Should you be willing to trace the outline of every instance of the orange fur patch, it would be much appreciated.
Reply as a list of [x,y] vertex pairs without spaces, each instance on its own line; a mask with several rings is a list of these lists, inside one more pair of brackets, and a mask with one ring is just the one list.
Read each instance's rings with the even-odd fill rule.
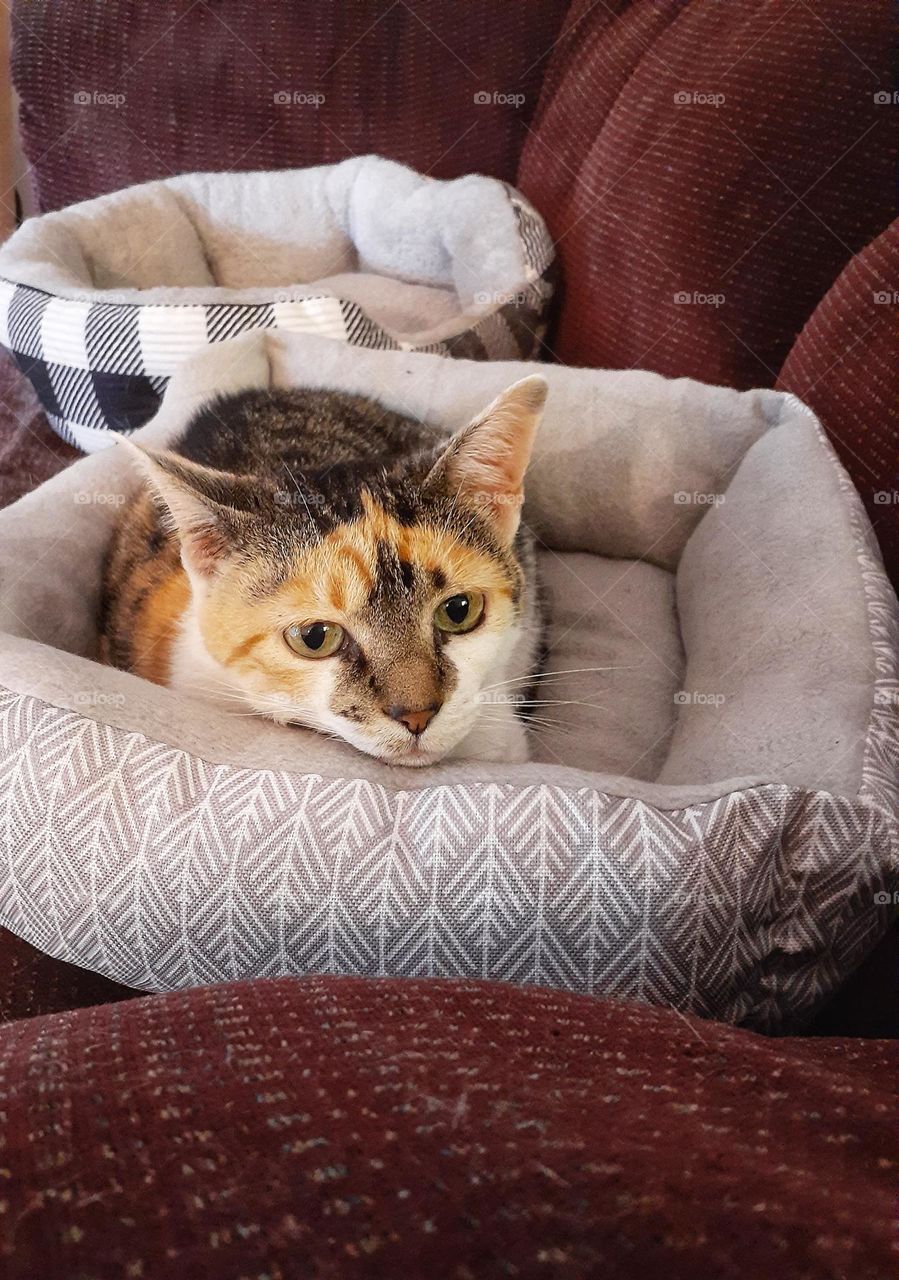
[[477,589],[507,598],[512,596],[512,588],[501,564],[491,556],[475,548],[460,543],[451,532],[437,526],[403,526],[367,494],[363,493],[364,516],[341,526],[305,555],[294,578],[278,593],[279,603],[292,606],[303,620],[346,620],[366,606],[375,578],[378,543],[394,546],[399,559],[426,570],[441,570],[447,581],[445,595],[457,590]]
[[190,587],[185,571],[179,566],[150,592],[134,619],[134,632],[140,639],[133,656],[134,673],[159,684],[166,684],[169,680],[172,644],[177,633],[182,616],[190,600]]
[[247,637],[237,644],[228,656],[227,661],[228,664],[236,664],[248,656],[251,651],[267,637],[267,632],[258,632]]
[[354,616],[366,609],[375,581],[378,543],[393,545],[400,560],[425,569],[439,570],[447,580],[442,595],[464,590],[482,590],[488,598],[508,602],[514,592],[502,563],[487,553],[459,543],[451,532],[435,526],[403,526],[369,496],[363,493],[364,516],[340,526],[301,556],[294,574],[276,592],[260,600],[248,601],[241,587],[226,580],[213,590],[200,618],[207,650],[222,663],[261,678],[263,685],[292,688],[295,694],[304,683],[312,688],[321,675],[314,664],[299,663],[280,639],[283,628],[293,623],[320,620],[338,622],[352,631]]

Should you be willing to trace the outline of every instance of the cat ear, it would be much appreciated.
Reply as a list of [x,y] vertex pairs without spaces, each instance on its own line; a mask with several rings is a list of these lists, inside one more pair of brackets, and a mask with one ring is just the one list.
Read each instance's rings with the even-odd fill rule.
[[167,450],[150,450],[117,433],[117,439],[124,445],[147,479],[154,494],[164,508],[171,527],[180,537],[183,564],[192,577],[207,579],[214,577],[223,562],[233,550],[235,541],[249,518],[246,512],[237,509],[230,503],[242,491],[239,477],[191,461]]
[[525,475],[548,391],[546,380],[537,374],[518,381],[500,394],[467,426],[455,435],[427,477],[426,486],[440,486],[445,492],[456,493],[481,509],[503,543],[511,544],[519,525]]

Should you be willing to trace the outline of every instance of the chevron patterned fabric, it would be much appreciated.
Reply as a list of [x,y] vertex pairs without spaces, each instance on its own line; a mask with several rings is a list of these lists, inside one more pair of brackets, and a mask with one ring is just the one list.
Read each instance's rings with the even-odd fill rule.
[[375,784],[210,765],[184,752],[17,695],[0,698],[4,764],[0,782],[7,847],[0,879],[0,918],[43,950],[147,991],[188,987],[248,977],[319,973],[421,977],[478,977],[639,999],[772,1030],[802,1020],[851,971],[882,932],[891,913],[889,821],[876,806],[769,785],[668,813],[634,799],[549,786],[527,788],[475,783],[392,793]]

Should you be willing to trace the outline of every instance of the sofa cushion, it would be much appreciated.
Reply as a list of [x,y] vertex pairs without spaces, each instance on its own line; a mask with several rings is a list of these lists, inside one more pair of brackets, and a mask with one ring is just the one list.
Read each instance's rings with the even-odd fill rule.
[[0,1023],[92,1006],[132,997],[137,993],[132,989],[113,982],[101,975],[72,964],[61,962],[32,946],[6,929],[0,929]]
[[519,169],[518,186],[539,205],[557,245],[567,289],[553,348],[563,362],[603,367],[641,367],[739,387],[772,386],[796,336],[840,271],[894,217],[889,7],[843,0],[798,5],[684,0],[606,5],[577,0],[566,21],[566,34],[555,45]]
[[864,502],[893,584],[899,591],[899,320],[899,221],[895,222],[847,266],[804,327],[779,376],[777,387],[798,395],[815,411]]
[[813,1280],[880,1280],[888,1274],[896,1171],[891,1088],[896,1047],[884,1042],[771,1040],[649,1007],[483,983],[319,978],[246,983],[31,1020],[0,1029],[0,1107],[7,1228],[0,1237],[7,1280],[38,1276],[147,1277],[299,1275],[476,1277],[543,1276],[741,1280],[748,1274]]
[[162,6],[131,0],[107,0],[99,10],[75,0],[59,0],[52,6],[19,7],[13,11],[13,79],[20,96],[24,149],[33,166],[41,210],[52,210],[135,183],[197,170],[245,171],[337,162],[373,151],[444,179],[475,171],[512,182],[548,56],[570,0],[546,0],[532,6],[465,4],[463,12],[438,0],[384,6],[383,0],[355,0],[352,9],[337,5],[298,10],[295,0],[266,0],[264,21],[257,0],[217,0],[215,5],[173,0]]

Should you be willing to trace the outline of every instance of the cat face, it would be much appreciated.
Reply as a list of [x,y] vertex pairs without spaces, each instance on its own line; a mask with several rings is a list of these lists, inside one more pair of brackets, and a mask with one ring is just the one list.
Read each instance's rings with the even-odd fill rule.
[[216,472],[172,454],[139,450],[142,465],[179,535],[183,563],[191,587],[190,624],[200,669],[216,671],[223,697],[282,723],[298,723],[338,737],[367,753],[394,764],[420,766],[440,760],[469,734],[481,712],[479,694],[485,684],[500,679],[519,632],[526,581],[513,547],[519,526],[524,476],[546,394],[544,379],[532,376],[514,385],[446,445],[359,478],[347,518],[322,520],[314,476],[290,476],[299,497],[286,507],[275,492],[253,491],[254,479]]

